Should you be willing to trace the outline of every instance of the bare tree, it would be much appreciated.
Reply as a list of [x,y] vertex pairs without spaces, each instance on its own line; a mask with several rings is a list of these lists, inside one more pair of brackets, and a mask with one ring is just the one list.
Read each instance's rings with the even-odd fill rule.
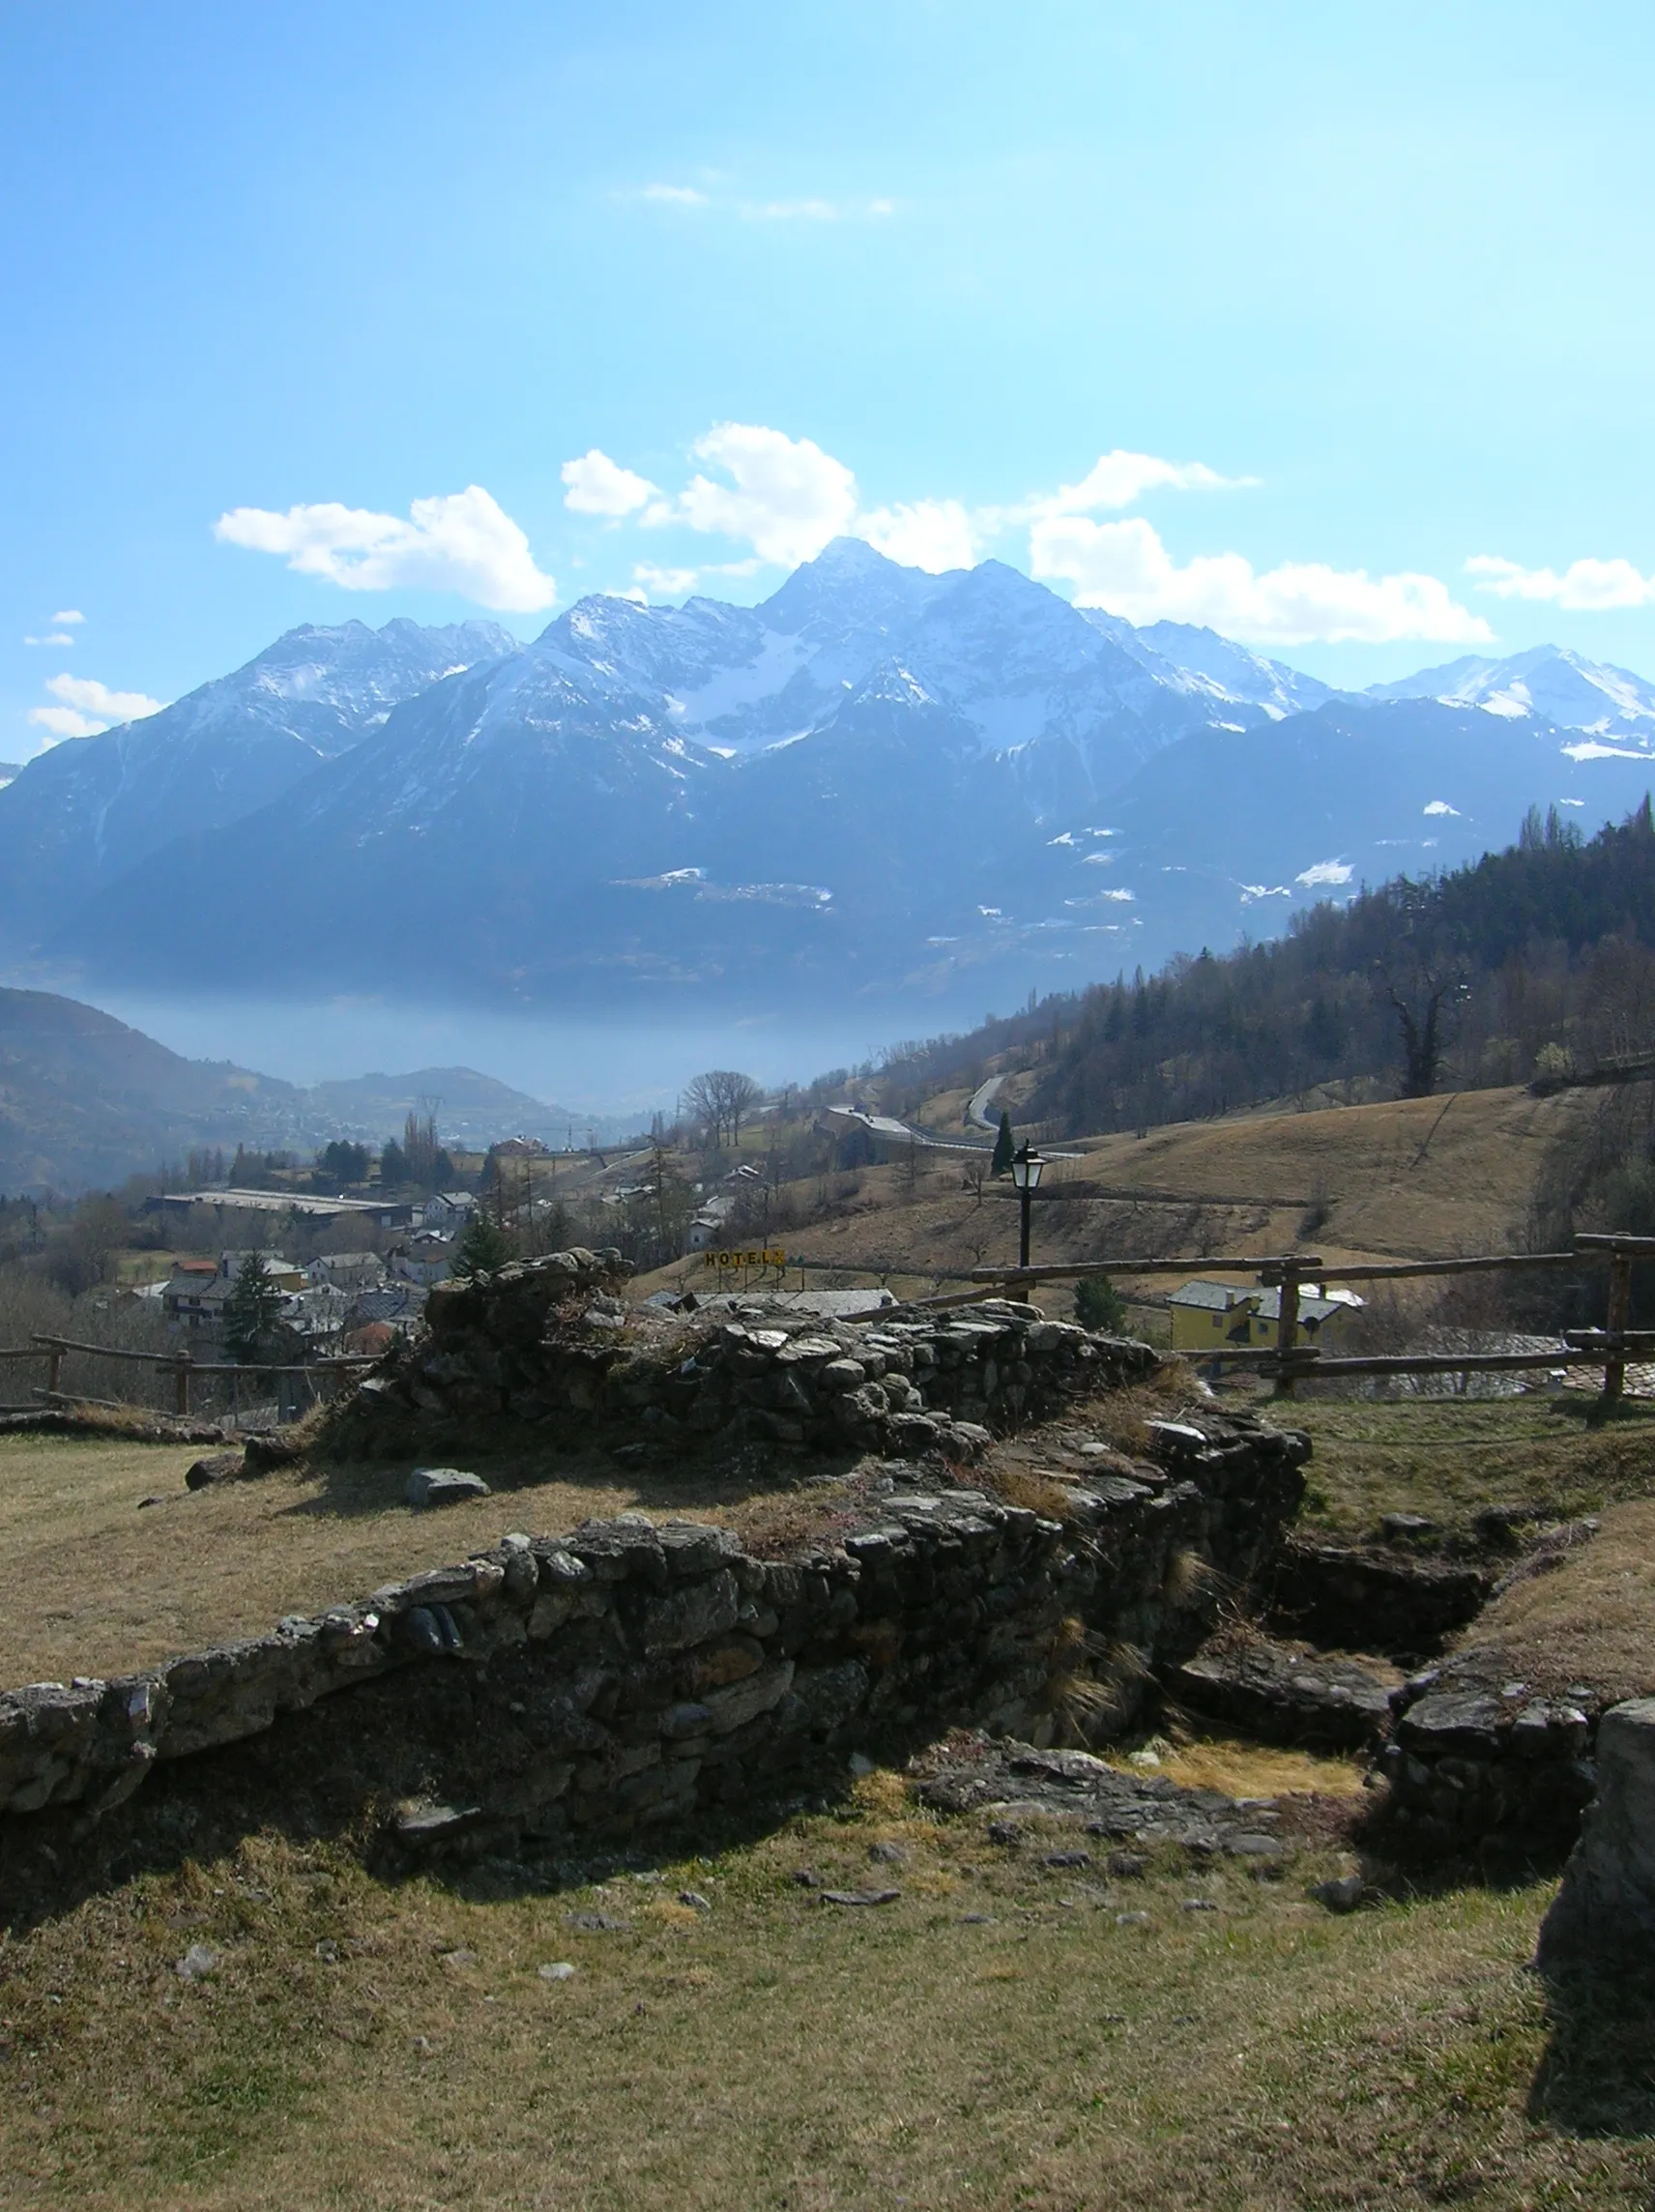
[[686,1088],[683,1100],[696,1119],[707,1122],[715,1146],[721,1145],[724,1129],[729,1129],[732,1146],[739,1145],[741,1121],[762,1103],[764,1091],[751,1077],[736,1070],[711,1070],[694,1078]]
[[740,1071],[723,1070],[716,1075],[723,1117],[730,1129],[732,1145],[739,1146],[741,1119],[759,1108],[764,1096],[763,1088],[753,1079]]
[[723,1116],[721,1093],[718,1087],[720,1079],[716,1072],[711,1071],[696,1076],[686,1087],[682,1095],[682,1103],[690,1118],[706,1126],[715,1147],[720,1143]]
[[1386,968],[1380,967],[1378,988],[1396,1013],[1401,1030],[1404,1058],[1402,1095],[1408,1098],[1430,1097],[1435,1092],[1448,1040],[1466,988],[1464,967],[1456,961],[1443,966],[1420,961],[1401,989]]

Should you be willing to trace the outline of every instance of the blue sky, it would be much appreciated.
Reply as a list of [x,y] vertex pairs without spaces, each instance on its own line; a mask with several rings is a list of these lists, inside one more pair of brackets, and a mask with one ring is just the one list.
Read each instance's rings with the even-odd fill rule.
[[1646,6],[1181,4],[992,6],[912,0],[591,7],[273,0],[265,7],[13,0],[0,18],[0,235],[9,340],[0,355],[6,528],[0,535],[0,760],[223,673],[294,623],[493,613],[524,636],[589,589],[760,597],[835,528],[931,563],[994,554],[1135,619],[1204,619],[1344,684],[1548,638],[1655,674],[1650,104],[1655,21]]

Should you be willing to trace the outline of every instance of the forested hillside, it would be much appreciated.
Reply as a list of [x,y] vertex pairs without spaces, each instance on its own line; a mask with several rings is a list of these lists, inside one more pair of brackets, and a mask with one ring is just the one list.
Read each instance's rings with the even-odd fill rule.
[[1586,841],[1555,813],[1529,816],[1517,845],[1435,879],[1400,878],[1341,905],[1325,903],[1295,918],[1285,938],[1224,957],[1180,959],[1153,978],[1121,979],[1083,994],[1049,1061],[1033,1107],[1038,1116],[1089,1131],[1196,1118],[1333,1083],[1379,1079],[1412,1096],[1442,1087],[1498,1085],[1590,1068],[1655,1043],[1655,828],[1647,797],[1638,811]]
[[1325,902],[1294,918],[1285,937],[1227,954],[1177,958],[1161,971],[1038,1001],[968,1035],[904,1045],[886,1058],[883,1088],[896,1106],[953,1084],[976,1084],[993,1065],[1032,1064],[1038,1081],[1023,1106],[1026,1119],[1072,1133],[1095,1133],[1197,1119],[1330,1087],[1351,1099],[1568,1077],[1655,1048],[1655,824],[1648,797],[1627,819],[1588,839],[1556,813],[1530,812],[1516,845],[1437,877],[1401,877],[1342,903]]

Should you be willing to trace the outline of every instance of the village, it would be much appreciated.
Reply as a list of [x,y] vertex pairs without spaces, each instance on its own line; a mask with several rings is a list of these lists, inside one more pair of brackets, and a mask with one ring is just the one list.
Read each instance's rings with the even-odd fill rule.
[[[277,1370],[378,1356],[421,1332],[429,1289],[459,1274],[576,1244],[614,1251],[635,1270],[635,1296],[677,1308],[752,1289],[845,1313],[875,1310],[920,1287],[933,1293],[1013,1250],[1017,1221],[1000,1204],[1019,1187],[1009,1109],[990,1102],[1016,1075],[915,1104],[908,1117],[885,1109],[877,1081],[843,1085],[843,1096],[765,1095],[751,1080],[722,1071],[699,1080],[676,1121],[621,1148],[552,1150],[540,1138],[513,1133],[473,1153],[442,1142],[434,1117],[416,1117],[378,1154],[347,1139],[332,1140],[305,1162],[289,1153],[192,1156],[181,1187],[87,1202],[43,1239],[35,1208],[36,1253],[13,1251],[13,1266],[50,1267],[53,1237],[67,1247],[89,1205],[119,1213],[80,1300],[100,1316],[74,1341]],[[1277,1347],[1281,1289],[1204,1278],[1194,1266],[1187,1281],[1135,1290],[1134,1328],[1187,1356]],[[1046,1256],[1060,1258],[1096,1207],[1054,1214],[1053,1201],[1087,1199],[1086,1150],[1049,1145],[1039,1217]],[[1354,1291],[1301,1284],[1295,1317],[1297,1342],[1344,1349],[1365,1302]],[[888,1229],[887,1253],[868,1245],[874,1221]],[[945,1201],[953,1192],[968,1201],[969,1224]]]

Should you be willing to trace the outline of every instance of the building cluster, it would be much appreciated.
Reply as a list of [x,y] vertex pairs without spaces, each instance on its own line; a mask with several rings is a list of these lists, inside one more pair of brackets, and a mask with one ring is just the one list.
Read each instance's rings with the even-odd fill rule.
[[[276,1327],[283,1353],[298,1360],[386,1350],[398,1336],[413,1335],[421,1324],[429,1288],[450,1276],[457,1241],[477,1202],[469,1192],[444,1193],[424,1204],[392,1209],[403,1215],[398,1235],[383,1255],[367,1248],[335,1252],[300,1264],[270,1247],[222,1249],[217,1258],[176,1260],[171,1276],[142,1294],[159,1299],[171,1335],[199,1349],[202,1356],[223,1351],[226,1310],[247,1263],[256,1255],[280,1303]],[[214,1193],[220,1200],[270,1199],[273,1193]],[[292,1202],[283,1199],[248,1211],[288,1211]]]

